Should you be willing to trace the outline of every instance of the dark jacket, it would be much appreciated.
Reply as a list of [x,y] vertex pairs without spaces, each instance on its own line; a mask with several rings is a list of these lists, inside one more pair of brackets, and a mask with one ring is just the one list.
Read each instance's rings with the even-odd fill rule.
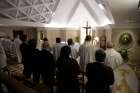
[[53,55],[47,50],[44,49],[41,51],[40,58],[41,56],[40,60],[40,64],[41,64],[40,68],[42,76],[44,80],[44,83],[48,85],[51,84],[51,86],[54,82],[55,70],[55,63],[53,57]]
[[88,80],[86,87],[86,93],[111,93],[110,90],[110,84],[111,86],[114,82],[114,74],[112,68],[111,68],[107,66],[102,63],[98,63],[96,62],[94,63],[90,63],[88,64],[86,69],[86,73]]
[[77,61],[71,58],[59,58],[57,62],[57,85],[58,89],[57,92],[60,93],[79,93],[79,84],[77,76],[79,75],[80,71],[79,65],[78,65]]
[[28,64],[28,45],[26,43],[22,43],[20,46],[20,49],[22,57],[22,63],[24,64]]

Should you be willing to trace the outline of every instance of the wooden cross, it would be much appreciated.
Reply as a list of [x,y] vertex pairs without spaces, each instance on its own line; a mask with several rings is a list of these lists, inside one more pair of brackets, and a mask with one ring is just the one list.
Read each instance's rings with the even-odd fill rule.
[[88,35],[88,29],[92,29],[91,28],[88,24],[88,20],[85,28],[84,26],[83,28],[86,29],[86,35]]

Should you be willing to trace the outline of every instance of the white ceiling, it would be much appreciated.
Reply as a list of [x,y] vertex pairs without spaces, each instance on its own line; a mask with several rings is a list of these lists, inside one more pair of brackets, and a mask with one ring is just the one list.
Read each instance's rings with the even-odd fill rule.
[[[18,25],[27,25],[24,23],[28,22],[32,22],[39,23],[41,25],[40,23],[54,24],[54,23],[59,25],[60,24],[80,24],[85,21],[92,21],[88,23],[99,25],[99,26],[104,25],[110,23],[115,23],[115,26],[131,26],[133,27],[138,26],[139,28],[140,22],[140,10],[137,9],[138,4],[139,0],[0,0],[0,20],[2,17],[4,21],[2,22],[1,20],[0,24],[5,23],[5,24],[14,21],[13,23],[16,23],[16,21],[21,21],[19,22],[17,22],[22,24],[15,24]],[[97,5],[101,3],[106,8],[103,10]],[[22,21],[24,21],[23,23],[20,22]],[[10,20],[9,22],[7,21]]]
[[105,9],[101,9],[99,6],[100,3],[99,3],[94,0],[60,0],[60,1],[56,9],[55,14],[52,18],[52,21],[51,19],[50,24],[69,25],[82,25],[86,23],[87,21],[93,26],[101,26],[109,24],[114,23],[114,19],[113,21],[112,16],[109,10],[108,12],[107,9],[109,8],[105,7]]

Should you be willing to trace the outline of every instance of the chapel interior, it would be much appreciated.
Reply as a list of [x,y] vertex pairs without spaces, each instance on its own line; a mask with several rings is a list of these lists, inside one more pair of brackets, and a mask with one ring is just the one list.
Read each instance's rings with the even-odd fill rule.
[[[67,38],[72,38],[76,42],[83,44],[86,35],[92,35],[92,43],[98,47],[105,48],[107,42],[113,42],[115,46],[114,47],[117,51],[121,51],[121,49],[127,49],[128,53],[128,60],[124,62],[130,66],[137,77],[139,84],[140,78],[140,22],[140,0],[0,0],[0,35],[2,36],[6,35],[13,39],[15,35],[21,35],[26,34],[28,40],[34,38],[37,40],[37,48],[41,50],[41,45],[43,41],[43,38],[47,37],[51,47],[55,44],[56,37],[61,37],[63,43],[67,42]],[[16,79],[11,79],[10,88],[12,85],[16,89],[20,91],[19,93],[37,93],[34,89],[30,88],[32,82],[27,82],[30,84],[22,84],[22,81],[14,80]],[[12,65],[6,73],[17,73],[19,74],[23,68],[18,65]],[[0,76],[0,81],[6,81],[8,76],[1,73]],[[135,91],[131,92],[113,92],[116,93],[140,93]],[[46,87],[41,87],[42,91],[38,93],[45,93]],[[8,93],[5,89],[4,93]],[[130,82],[134,84],[135,86],[135,82]],[[19,90],[25,90],[25,92]],[[41,88],[37,86],[36,88]],[[131,87],[131,83],[130,85],[129,87]]]

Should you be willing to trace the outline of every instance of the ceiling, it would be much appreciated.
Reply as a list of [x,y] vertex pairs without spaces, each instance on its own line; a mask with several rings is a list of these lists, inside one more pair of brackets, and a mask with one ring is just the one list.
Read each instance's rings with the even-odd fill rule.
[[[12,20],[15,24],[16,21],[21,21],[20,23],[22,24],[21,22],[29,22],[51,24],[55,23],[56,24],[72,24],[76,23],[78,24],[87,20],[89,21],[92,20],[91,23],[92,24],[96,24],[99,26],[105,25],[108,20],[111,22],[107,24],[116,24],[113,26],[124,27],[128,26],[137,27],[135,26],[139,27],[140,23],[140,10],[137,9],[139,1],[140,0],[0,0],[0,20],[2,17],[4,21],[5,18],[7,22],[3,21],[4,22],[0,22],[1,24],[5,22],[7,24],[9,19],[12,24]],[[104,10],[99,7],[98,4],[102,4],[103,5],[105,9]]]
[[118,27],[139,27],[140,25],[140,10],[138,8],[139,0],[106,0],[108,1],[111,12],[115,21],[115,26]]
[[58,3],[59,3],[59,0],[0,0],[0,17],[8,19],[21,21],[32,22],[47,23],[49,22],[56,8]]
[[[105,25],[114,23],[113,17],[112,16],[108,7],[108,4],[107,3],[100,0],[98,0],[98,2],[95,0],[60,0],[60,1],[55,11],[55,15],[53,16],[51,22],[50,20],[50,24],[57,24],[62,25],[60,24],[65,25],[63,24],[72,25],[86,25],[87,21],[88,21],[90,25],[97,26],[103,26]],[[105,9],[101,9],[98,5],[103,3],[105,5],[106,5]]]

